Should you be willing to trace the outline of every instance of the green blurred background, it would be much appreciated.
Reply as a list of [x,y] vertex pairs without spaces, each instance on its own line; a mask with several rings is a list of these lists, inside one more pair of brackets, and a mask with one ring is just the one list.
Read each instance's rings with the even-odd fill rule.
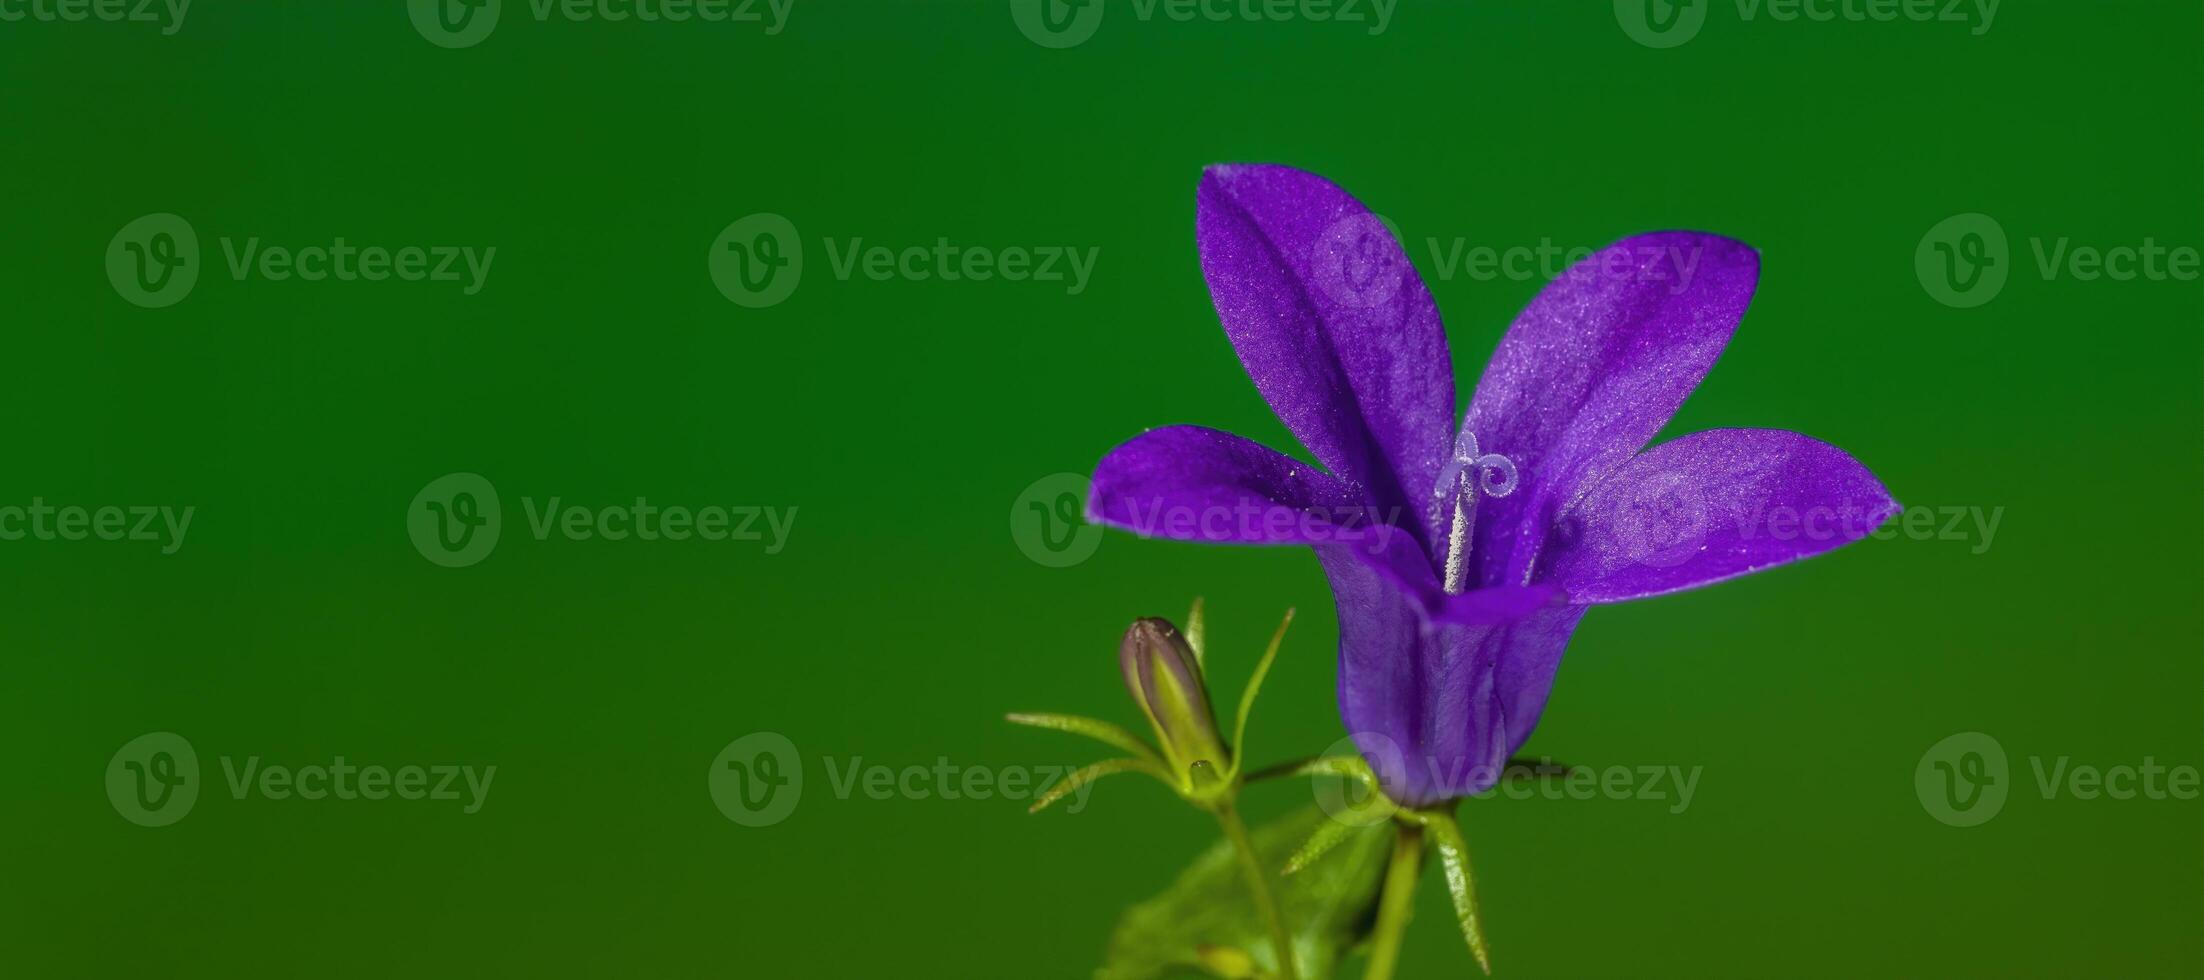
[[[2027,244],[2204,246],[2202,5],[2007,1],[1979,37],[1968,24],[1786,20],[1716,2],[1690,42],[1665,50],[1634,43],[1608,2],[1402,2],[1384,31],[1337,21],[1176,21],[1115,4],[1085,43],[1053,50],[1023,37],[1005,3],[798,1],[777,35],[756,24],[542,20],[510,0],[493,34],[463,50],[431,45],[397,2],[196,2],[173,37],[139,23],[0,22],[9,426],[0,504],[193,505],[196,519],[175,555],[141,542],[0,541],[0,711],[11,752],[0,790],[0,975],[1085,977],[1123,906],[1159,890],[1215,830],[1149,782],[1101,783],[1082,811],[1026,816],[1023,800],[837,799],[825,765],[1057,766],[1101,757],[1088,742],[1004,725],[1004,710],[1064,710],[1135,722],[1113,662],[1122,626],[1206,595],[1218,686],[1233,696],[1283,608],[1301,611],[1249,734],[1258,761],[1316,752],[1338,739],[1331,600],[1306,551],[1201,548],[1111,535],[1069,568],[1029,560],[1011,526],[1021,493],[1150,425],[1197,421],[1294,447],[1243,376],[1210,310],[1193,249],[1193,186],[1211,161],[1284,161],[1330,175],[1398,224],[1448,320],[1461,393],[1542,277],[1442,276],[1425,242],[1493,249],[1592,246],[1648,228],[1702,227],[1758,246],[1765,276],[1735,343],[1671,428],[1792,427],[1848,448],[1912,506],[2004,509],[1994,539],[1877,541],[1717,588],[1591,612],[1530,750],[1581,764],[1704,767],[1693,801],[1493,799],[1464,806],[1499,975],[2176,975],[2200,969],[2204,800],[2043,799],[2027,763],[2199,765],[2200,282],[2044,278]],[[232,280],[218,241],[498,247],[479,295],[450,284]],[[303,766],[341,755],[356,763],[497,765],[486,804],[232,799],[216,759]],[[520,501],[797,507],[784,551],[747,543],[535,540]],[[824,242],[1098,249],[1092,283],[837,280]],[[458,470],[485,475],[505,501],[502,543],[472,568],[434,566],[409,543],[405,511],[426,482]],[[2012,795],[1995,820],[1963,830],[1933,820],[1913,784],[1928,746],[1957,731],[1989,732],[2012,759]],[[777,307],[746,309],[720,296],[703,258],[721,228],[756,211],[787,216],[806,251],[800,286]],[[713,805],[704,774],[730,739],[763,730],[789,738],[807,770],[801,804],[778,825],[740,827]],[[118,228],[156,211],[192,222],[205,266],[192,294],[165,310],[124,303],[102,267]],[[158,829],[126,822],[101,787],[119,746],[159,730],[189,738],[205,783],[188,818]],[[1989,213],[2011,238],[2011,279],[1986,306],[1943,306],[1914,274],[1923,233],[1965,212]],[[1406,947],[1405,977],[1470,973],[1433,871]],[[1256,818],[1308,802],[1303,785],[1251,790]]]

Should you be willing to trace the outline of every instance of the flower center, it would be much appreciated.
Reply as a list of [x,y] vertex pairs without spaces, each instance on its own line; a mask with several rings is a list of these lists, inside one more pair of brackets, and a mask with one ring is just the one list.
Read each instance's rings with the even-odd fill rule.
[[1435,495],[1450,511],[1442,585],[1447,594],[1461,594],[1470,585],[1476,502],[1479,492],[1495,498],[1506,497],[1517,488],[1518,472],[1513,462],[1501,454],[1481,454],[1475,435],[1465,428],[1458,436],[1453,457],[1443,466],[1435,488]]

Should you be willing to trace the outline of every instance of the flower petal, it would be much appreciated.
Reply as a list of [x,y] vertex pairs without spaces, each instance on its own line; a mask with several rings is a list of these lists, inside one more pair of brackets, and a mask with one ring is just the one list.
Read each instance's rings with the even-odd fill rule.
[[1277,165],[1218,165],[1206,170],[1198,191],[1198,238],[1205,278],[1226,332],[1250,376],[1276,414],[1318,461],[1384,508],[1407,505],[1414,531],[1427,554],[1438,533],[1432,488],[1452,438],[1455,391],[1446,341],[1436,304],[1384,221],[1340,188],[1315,174]]
[[1580,262],[1546,287],[1504,336],[1480,381],[1464,424],[1479,439],[1481,451],[1508,456],[1522,475],[1522,486],[1509,497],[1480,503],[1475,549],[1485,584],[1529,581],[1549,522],[1614,468],[1629,460],[1670,418],[1716,360],[1745,312],[1758,278],[1758,253],[1740,242],[1704,233],[1661,232],[1624,239]]
[[1687,435],[1653,448],[1614,471],[1557,522],[1540,579],[1561,583],[1574,603],[1616,602],[1693,588],[1819,554],[1865,536],[1900,508],[1870,471],[1840,449],[1798,433],[1763,429],[1719,429]]
[[1150,431],[1116,448],[1098,464],[1088,492],[1088,519],[1150,537],[1208,543],[1313,545],[1366,565],[1428,617],[1457,625],[1505,622],[1558,601],[1561,589],[1552,584],[1486,589],[1449,597],[1442,590],[1424,550],[1399,526],[1401,514],[1378,512],[1345,485],[1312,466],[1235,435],[1198,426],[1174,426]]
[[1437,623],[1455,625],[1486,625],[1510,622],[1559,603],[1565,598],[1564,590],[1552,583],[1535,583],[1528,586],[1497,586],[1470,590],[1460,594],[1439,596],[1427,604],[1427,617]]
[[1342,719],[1393,800],[1407,806],[1425,806],[1482,791],[1498,780],[1508,757],[1526,740],[1542,711],[1569,635],[1585,609],[1579,606],[1548,607],[1504,625],[1460,626],[1428,623],[1411,600],[1362,563],[1327,548],[1319,551],[1337,602],[1341,636],[1338,695]]
[[1312,466],[1230,433],[1197,426],[1174,426],[1149,431],[1115,448],[1097,465],[1088,494],[1088,519],[1146,536],[1198,542],[1253,544],[1311,544],[1337,542],[1342,533],[1368,524],[1368,510],[1352,489]]

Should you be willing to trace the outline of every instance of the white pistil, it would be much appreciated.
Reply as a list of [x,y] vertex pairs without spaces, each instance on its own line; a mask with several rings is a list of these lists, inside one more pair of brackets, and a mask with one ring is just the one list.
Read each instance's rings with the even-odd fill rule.
[[1515,490],[1519,480],[1515,464],[1503,454],[1481,454],[1474,434],[1464,429],[1457,439],[1455,456],[1442,469],[1435,493],[1451,505],[1442,586],[1447,594],[1462,594],[1470,583],[1477,497],[1480,491],[1494,498],[1506,497]]
[[1448,534],[1443,586],[1447,595],[1459,594],[1466,590],[1468,562],[1473,545],[1475,502],[1475,488],[1463,474],[1457,477],[1456,495],[1451,508],[1451,520]]

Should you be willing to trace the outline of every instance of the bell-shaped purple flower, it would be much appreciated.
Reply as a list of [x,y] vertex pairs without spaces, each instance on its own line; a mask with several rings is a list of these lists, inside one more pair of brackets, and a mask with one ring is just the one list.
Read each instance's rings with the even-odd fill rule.
[[1899,508],[1872,474],[1841,450],[1792,431],[1718,428],[1646,447],[1711,367],[1743,316],[1758,278],[1758,253],[1734,240],[1696,232],[1661,232],[1625,239],[1582,260],[1550,284],[1515,321],[1489,363],[1460,424],[1446,338],[1433,300],[1389,229],[1350,195],[1319,176],[1278,165],[1212,166],[1199,184],[1197,233],[1205,277],[1227,335],[1261,394],[1322,470],[1231,434],[1191,425],[1153,429],[1115,449],[1098,465],[1089,493],[1089,518],[1151,536],[1216,543],[1313,545],[1335,593],[1341,633],[1338,691],[1342,719],[1395,801],[1417,807],[1485,790],[1536,726],[1570,633],[1588,606],[1686,590],[1810,556],[1863,537]]

